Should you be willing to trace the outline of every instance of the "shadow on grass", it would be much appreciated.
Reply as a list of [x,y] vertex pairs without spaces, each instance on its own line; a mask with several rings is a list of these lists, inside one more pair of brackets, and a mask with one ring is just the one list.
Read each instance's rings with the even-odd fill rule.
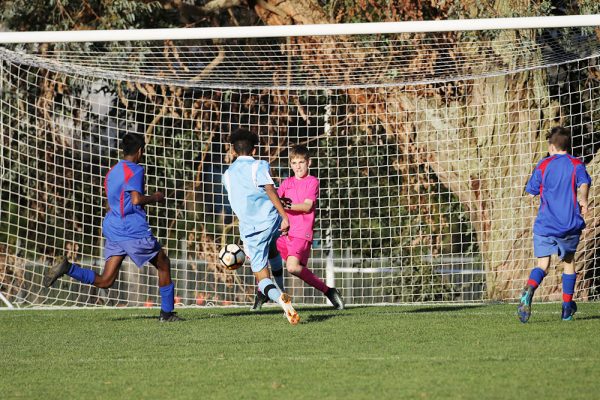
[[112,321],[125,321],[144,320],[154,320],[158,321],[158,315],[130,315],[128,316],[111,318]]
[[[263,315],[279,315],[283,311],[278,307],[270,306],[258,311],[251,311],[249,309],[232,309],[231,311],[223,308],[217,309],[213,313],[210,308],[200,309],[189,309],[191,310],[182,309],[178,310],[178,314],[187,321],[196,321],[217,318],[242,317],[253,317]],[[337,316],[344,315],[348,310],[335,310],[331,307],[325,306],[310,306],[308,307],[297,307],[297,310],[304,322],[321,322]],[[112,321],[121,322],[125,321],[158,320],[158,315],[147,315],[135,314],[133,315],[123,316],[111,318]],[[365,306],[351,306],[351,310],[363,308],[368,308]],[[319,314],[319,312],[323,312],[328,314]],[[308,315],[305,313],[318,313]],[[200,313],[196,312],[201,309]]]
[[332,318],[343,317],[348,316],[346,315],[338,313],[337,313],[335,314],[317,314],[319,315],[312,314],[308,316],[305,320],[306,323],[317,323],[326,321]]
[[407,313],[423,313],[444,312],[451,312],[465,310],[475,309],[485,307],[485,305],[454,305],[452,306],[430,306],[404,311]]
[[577,315],[577,313],[574,317],[575,321],[592,320],[600,320],[600,315]]

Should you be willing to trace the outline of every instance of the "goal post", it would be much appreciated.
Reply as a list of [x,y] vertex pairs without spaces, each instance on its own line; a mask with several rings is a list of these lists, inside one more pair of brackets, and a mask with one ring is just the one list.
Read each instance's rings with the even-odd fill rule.
[[[185,306],[246,305],[252,302],[255,282],[248,267],[229,272],[219,265],[216,254],[225,243],[240,243],[237,225],[219,178],[231,161],[227,135],[241,126],[260,134],[259,158],[269,161],[276,182],[290,175],[287,152],[291,144],[304,143],[311,151],[311,171],[321,182],[310,268],[330,285],[338,287],[349,304],[374,304],[515,301],[533,264],[532,227],[538,205],[522,191],[535,164],[546,154],[545,134],[556,124],[572,129],[572,151],[595,177],[600,131],[600,15],[362,24],[67,32],[0,32],[0,138],[1,144],[0,299],[16,306],[156,306],[159,299],[156,272],[149,266],[139,269],[127,261],[114,287],[102,291],[64,277],[51,290],[40,286],[44,270],[60,254],[99,272],[104,263],[101,224],[105,209],[103,179],[109,168],[119,160],[119,140],[126,131],[142,133],[146,139],[145,169],[147,190],[166,192],[166,204],[147,207],[150,225],[171,259],[177,302]],[[593,184],[590,194],[591,207],[576,259],[578,274],[576,299],[594,299],[600,294],[595,241],[600,212],[595,210],[596,190]],[[286,273],[286,286],[298,304],[326,304],[323,295]],[[561,276],[554,267],[539,292],[544,301],[559,300]]]

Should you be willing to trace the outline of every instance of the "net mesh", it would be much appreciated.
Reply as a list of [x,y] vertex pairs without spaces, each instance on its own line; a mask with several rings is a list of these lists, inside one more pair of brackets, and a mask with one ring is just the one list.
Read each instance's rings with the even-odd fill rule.
[[[255,284],[248,266],[232,273],[218,265],[217,253],[225,243],[239,243],[239,232],[219,179],[231,161],[226,138],[233,128],[246,127],[260,134],[258,157],[269,161],[276,182],[290,175],[287,157],[290,144],[305,143],[312,153],[312,173],[321,180],[314,240],[309,267],[330,284],[338,287],[349,304],[516,300],[534,262],[531,236],[538,203],[525,196],[523,188],[536,162],[546,154],[545,133],[559,123],[573,130],[573,154],[583,159],[594,178],[600,114],[600,70],[598,66],[600,43],[592,30],[554,30],[316,38],[147,43],[18,46],[0,49],[2,180],[0,236],[0,279],[2,291],[14,305],[158,305],[157,272],[150,266],[139,269],[127,261],[114,287],[102,290],[63,277],[51,290],[40,286],[44,269],[60,254],[100,273],[104,260],[101,224],[105,209],[103,179],[109,168],[119,160],[119,139],[127,130],[145,134],[147,143],[144,163],[147,191],[165,191],[167,203],[146,207],[151,227],[170,257],[178,302],[184,305],[240,305],[252,302]],[[576,300],[597,297],[595,189],[591,189],[591,209],[577,256],[578,280]],[[323,295],[286,273],[286,286],[298,304],[326,304]],[[539,293],[544,301],[560,298],[560,270],[552,269]]]

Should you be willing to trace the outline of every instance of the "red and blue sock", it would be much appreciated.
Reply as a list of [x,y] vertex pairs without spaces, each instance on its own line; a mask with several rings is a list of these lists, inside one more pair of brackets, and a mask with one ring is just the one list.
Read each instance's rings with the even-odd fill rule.
[[538,288],[544,278],[546,274],[543,269],[537,267],[533,269],[532,270],[529,277],[529,278],[527,282],[527,285],[534,289],[534,290]]
[[76,264],[72,264],[67,274],[69,276],[83,283],[89,284],[93,284],[95,280],[96,275],[94,271],[87,269],[82,268]]
[[572,301],[573,297],[576,279],[576,274],[567,274],[563,273],[562,275],[563,299],[563,303],[569,303]]

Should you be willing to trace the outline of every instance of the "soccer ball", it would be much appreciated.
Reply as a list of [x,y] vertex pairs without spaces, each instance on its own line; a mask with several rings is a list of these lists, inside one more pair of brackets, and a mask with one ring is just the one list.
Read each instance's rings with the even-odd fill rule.
[[246,256],[243,250],[236,244],[228,244],[220,250],[219,255],[219,261],[223,267],[229,270],[235,270],[242,266],[244,263]]

